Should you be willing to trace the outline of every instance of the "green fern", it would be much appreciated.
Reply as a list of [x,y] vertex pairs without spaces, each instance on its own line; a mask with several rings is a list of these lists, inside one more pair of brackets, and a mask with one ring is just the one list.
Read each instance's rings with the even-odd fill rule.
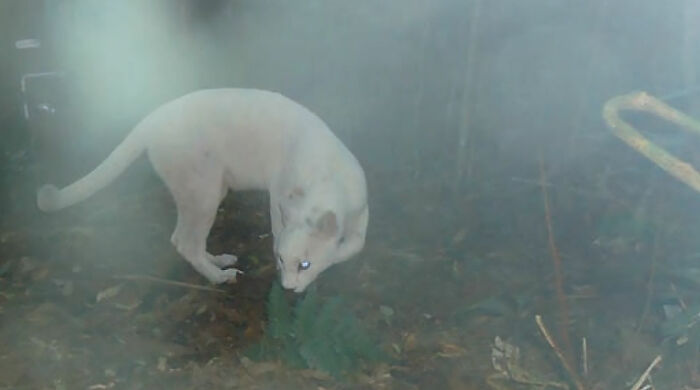
[[293,367],[317,369],[336,377],[357,370],[365,362],[376,362],[385,358],[372,338],[363,328],[357,319],[344,304],[341,298],[335,297],[322,303],[314,289],[310,289],[304,298],[299,301],[293,309],[289,306],[279,282],[272,286],[268,299],[268,322],[263,340],[247,352],[249,357],[257,360],[278,359]]
[[292,320],[291,311],[285,298],[283,290],[279,283],[274,283],[269,294],[267,309],[268,313],[274,313],[274,316],[269,317],[266,331],[268,336],[275,340],[283,340],[291,336],[292,330]]
[[[302,300],[298,302],[294,310],[294,335],[297,341],[303,341],[313,336],[315,329],[316,316],[318,311],[319,303],[315,288],[310,288]],[[269,318],[279,313],[269,312]]]

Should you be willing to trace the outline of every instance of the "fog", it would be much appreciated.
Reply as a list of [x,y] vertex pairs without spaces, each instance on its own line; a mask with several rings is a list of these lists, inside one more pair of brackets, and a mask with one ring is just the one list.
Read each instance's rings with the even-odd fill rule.
[[[580,366],[580,339],[587,336],[597,372],[582,375],[585,388],[610,388],[633,382],[658,353],[669,361],[658,376],[666,388],[696,386],[698,338],[694,322],[669,315],[669,306],[691,318],[696,314],[698,280],[681,282],[669,276],[696,272],[699,196],[617,139],[603,120],[602,109],[609,98],[643,90],[690,116],[699,117],[700,3],[692,0],[555,1],[551,0],[238,1],[216,0],[33,1],[7,0],[0,3],[0,130],[2,134],[0,169],[0,344],[39,337],[49,348],[70,350],[52,361],[49,373],[35,374],[45,361],[19,341],[0,355],[24,374],[0,382],[1,388],[71,388],[100,384],[129,388],[205,388],[273,388],[278,385],[327,388],[486,388],[497,365],[490,360],[495,336],[503,337],[538,363],[528,369],[580,389],[539,334],[532,315],[547,314],[568,359]],[[300,375],[280,358],[273,369],[240,359],[243,348],[258,341],[264,329],[267,292],[275,277],[270,243],[258,238],[269,234],[265,194],[230,194],[222,207],[209,242],[217,250],[240,249],[246,271],[239,284],[226,286],[226,297],[200,292],[188,301],[194,312],[216,313],[214,321],[189,312],[169,322],[167,318],[193,290],[130,281],[144,305],[124,312],[95,303],[95,295],[115,285],[114,274],[142,274],[206,285],[168,245],[175,216],[171,198],[145,159],[84,205],[53,216],[37,212],[34,193],[41,183],[68,184],[96,167],[145,115],[167,101],[202,88],[256,88],[277,91],[314,111],[356,156],[367,176],[371,215],[365,250],[355,259],[322,275],[317,283],[321,297],[343,296],[392,359],[341,381]],[[670,152],[698,166],[697,139],[650,115],[631,114],[624,117]],[[164,343],[152,352],[99,341],[91,324],[121,341],[130,337],[104,324],[135,321],[134,332],[150,342]],[[52,304],[46,328],[61,312],[87,324],[53,333],[36,324],[26,327],[21,317]],[[57,86],[39,81],[33,92],[20,91],[22,74],[59,71]],[[55,114],[23,116],[23,101],[47,98]],[[672,319],[687,327],[686,343],[670,346],[681,336],[667,330]],[[14,42],[29,38],[41,39],[41,48],[19,50]],[[76,291],[61,296],[57,281],[74,283]],[[227,347],[204,342],[204,335],[229,339]],[[233,385],[218,381],[228,369],[240,379]],[[90,334],[83,354],[75,351],[80,335]],[[159,357],[167,356],[177,373],[161,368]],[[238,321],[235,329],[211,330],[227,321]],[[142,362],[130,367],[128,357],[143,352]],[[79,364],[86,364],[83,380],[75,373]],[[171,354],[172,344],[191,351]],[[166,329],[152,336],[145,327]],[[693,355],[692,368],[681,367]]]
[[694,62],[685,46],[683,14],[694,11],[681,1],[659,5],[649,2],[593,2],[586,4],[545,1],[525,5],[516,1],[485,5],[463,1],[364,2],[344,4],[311,1],[300,4],[210,1],[202,3],[157,1],[145,3],[118,2],[108,6],[92,1],[59,2],[47,10],[51,15],[50,39],[55,48],[58,68],[68,70],[77,90],[78,105],[94,132],[102,132],[113,123],[139,117],[162,102],[195,89],[228,86],[252,87],[279,91],[313,108],[336,132],[350,140],[373,139],[361,153],[374,164],[385,166],[425,165],[425,160],[439,155],[449,167],[458,153],[453,144],[461,130],[483,139],[478,148],[495,148],[495,162],[511,156],[521,159],[537,153],[532,150],[546,136],[557,165],[600,145],[591,142],[601,128],[599,109],[606,97],[638,89],[664,94],[681,89],[689,76],[684,64]]

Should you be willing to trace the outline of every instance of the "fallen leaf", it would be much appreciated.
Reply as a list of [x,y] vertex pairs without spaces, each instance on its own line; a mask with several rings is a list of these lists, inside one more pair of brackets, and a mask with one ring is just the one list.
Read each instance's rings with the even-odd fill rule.
[[259,363],[254,363],[250,364],[246,367],[251,375],[256,376],[260,376],[280,369],[279,364],[272,362],[261,362]]
[[108,288],[99,292],[96,297],[96,302],[98,303],[102,301],[103,300],[112,298],[116,296],[120,292],[123,287],[124,284],[120,284]]
[[452,238],[452,244],[454,245],[459,244],[464,241],[467,237],[467,230],[465,229],[460,229],[460,230],[456,232]]
[[407,333],[404,338],[403,343],[403,349],[407,352],[412,350],[415,349],[417,342],[416,335],[413,333]]
[[31,279],[34,281],[40,281],[45,279],[49,275],[49,271],[48,267],[42,266],[41,266],[31,274]]
[[318,380],[325,381],[331,380],[332,378],[330,375],[324,372],[318,370],[308,369],[303,369],[305,370],[301,370],[301,375],[305,377],[306,378]]
[[166,371],[167,367],[167,358],[165,357],[160,357],[158,358],[157,369],[162,372]]
[[467,353],[465,349],[456,345],[447,343],[442,343],[440,346],[441,350],[438,354],[438,356],[448,358],[454,358],[463,356]]

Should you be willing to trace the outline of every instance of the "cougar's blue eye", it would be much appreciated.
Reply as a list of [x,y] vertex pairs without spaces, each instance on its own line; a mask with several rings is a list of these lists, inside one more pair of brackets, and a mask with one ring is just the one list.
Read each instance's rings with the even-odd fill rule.
[[300,262],[298,267],[299,271],[301,271],[309,269],[311,265],[311,262],[307,260],[305,260]]

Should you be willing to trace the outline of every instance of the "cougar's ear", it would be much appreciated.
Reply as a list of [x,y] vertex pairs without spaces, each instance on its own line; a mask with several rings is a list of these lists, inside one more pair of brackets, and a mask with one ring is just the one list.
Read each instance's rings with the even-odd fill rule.
[[319,236],[326,238],[334,237],[337,233],[339,229],[336,214],[332,210],[328,210],[322,214],[320,218],[316,222],[316,230]]

